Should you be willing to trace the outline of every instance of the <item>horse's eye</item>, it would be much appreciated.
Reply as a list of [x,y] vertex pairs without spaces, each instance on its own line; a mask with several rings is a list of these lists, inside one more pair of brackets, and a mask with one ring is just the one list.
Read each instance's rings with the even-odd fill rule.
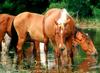
[[84,37],[84,35],[81,36]]

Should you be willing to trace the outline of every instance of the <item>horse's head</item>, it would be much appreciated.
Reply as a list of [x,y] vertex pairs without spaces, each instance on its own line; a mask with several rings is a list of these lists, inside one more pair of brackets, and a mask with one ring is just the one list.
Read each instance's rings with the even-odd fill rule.
[[64,50],[65,48],[64,44],[63,31],[64,30],[63,27],[58,25],[56,29],[55,36],[55,41],[58,48],[60,48],[60,50]]
[[89,36],[84,33],[81,31],[77,31],[75,35],[74,40],[75,41],[79,44],[80,44],[82,48],[86,53],[88,55],[93,55],[97,54],[97,51],[92,41]]

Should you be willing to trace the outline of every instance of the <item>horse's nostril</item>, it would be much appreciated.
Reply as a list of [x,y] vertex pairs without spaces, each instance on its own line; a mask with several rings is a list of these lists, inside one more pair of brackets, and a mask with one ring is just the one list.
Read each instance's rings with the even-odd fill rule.
[[66,48],[62,48],[60,50],[62,51]]

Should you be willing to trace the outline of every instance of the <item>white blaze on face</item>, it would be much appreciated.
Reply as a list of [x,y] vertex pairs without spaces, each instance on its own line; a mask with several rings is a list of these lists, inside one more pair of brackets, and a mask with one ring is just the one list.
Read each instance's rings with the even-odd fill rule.
[[61,44],[59,44],[59,47],[61,47]]
[[61,10],[61,15],[57,22],[59,24],[64,25],[64,23],[65,23],[67,19],[69,14],[65,8]]
[[46,57],[45,59],[46,55],[45,57],[44,47],[44,43],[40,43],[39,45],[40,49],[40,55],[41,65],[42,63],[45,67],[46,65],[45,61],[46,63]]

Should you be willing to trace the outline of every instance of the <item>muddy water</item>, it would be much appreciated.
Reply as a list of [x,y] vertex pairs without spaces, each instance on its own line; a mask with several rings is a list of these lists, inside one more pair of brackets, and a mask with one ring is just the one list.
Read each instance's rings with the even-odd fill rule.
[[42,51],[41,54],[42,66],[38,67],[37,65],[36,67],[36,61],[35,63],[33,55],[31,58],[31,62],[29,65],[26,60],[26,58],[23,63],[24,68],[19,70],[16,70],[16,59],[17,59],[16,55],[14,51],[10,51],[10,58],[8,55],[7,59],[7,62],[5,63],[0,62],[0,73],[48,73],[46,72],[51,73],[100,73],[100,55],[99,55],[100,53],[100,48],[99,50],[100,46],[100,37],[99,39],[100,35],[100,29],[85,29],[84,31],[89,34],[92,39],[93,39],[95,46],[97,49],[99,54],[98,55],[98,56],[86,56],[86,54],[82,51],[80,47],[77,49],[77,53],[75,55],[74,60],[74,64],[71,64],[73,65],[69,68],[64,68],[60,67],[60,69],[58,69],[55,67],[54,58],[53,51],[52,53],[51,49],[48,55],[48,59],[49,57],[48,62],[48,71],[46,68],[45,61],[44,63],[45,58],[43,57],[44,53]]

